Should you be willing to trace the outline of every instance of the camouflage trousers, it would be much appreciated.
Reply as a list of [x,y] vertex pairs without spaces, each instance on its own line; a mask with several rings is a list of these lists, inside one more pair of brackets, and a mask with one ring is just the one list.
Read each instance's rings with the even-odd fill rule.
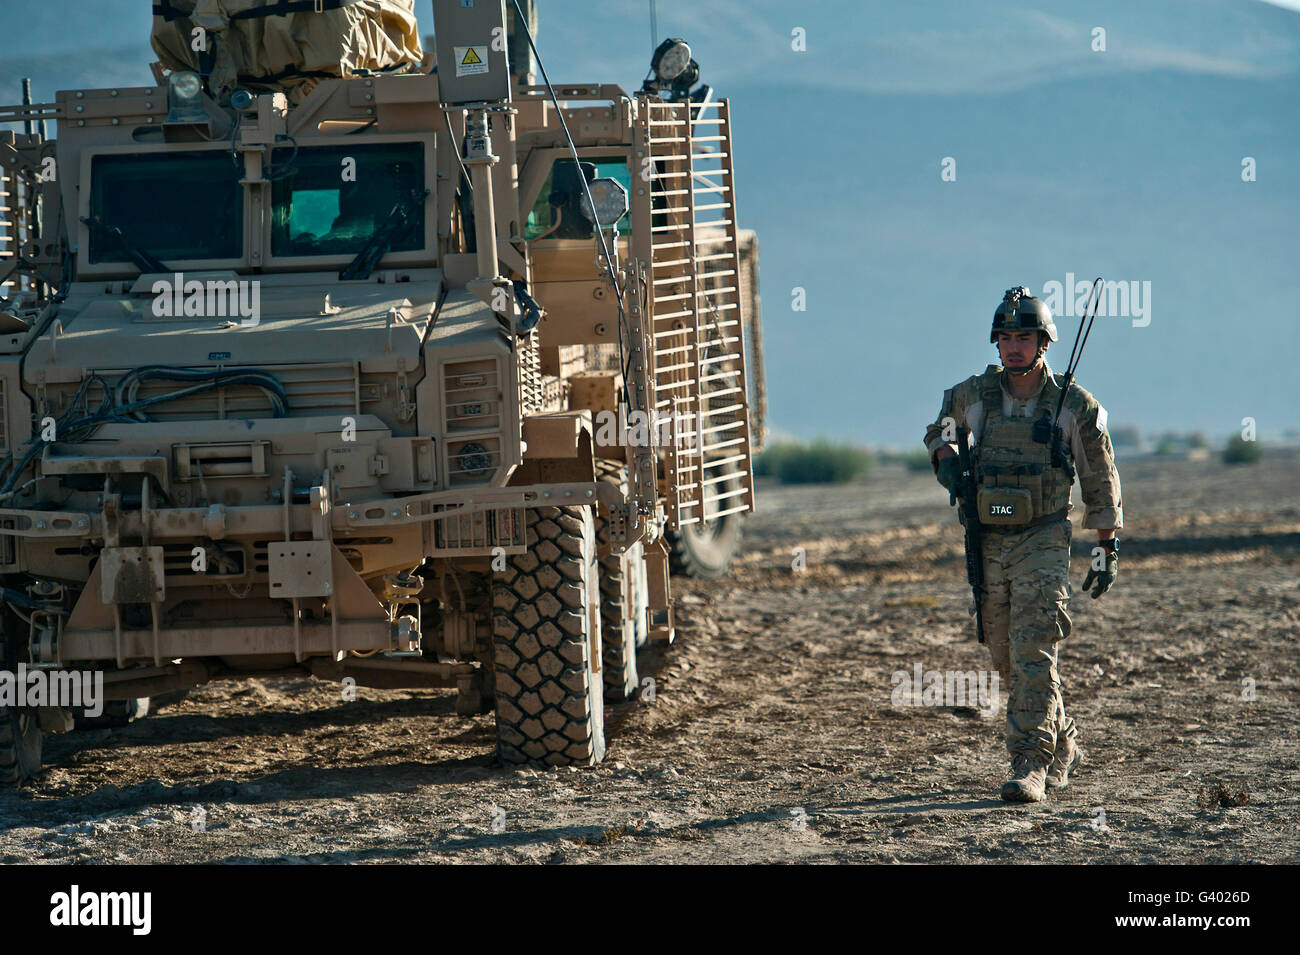
[[987,593],[982,607],[986,643],[1002,680],[1008,686],[1006,744],[1011,755],[1031,755],[1046,761],[1052,760],[1058,736],[1076,738],[1078,730],[1065,711],[1058,668],[1058,641],[1069,635],[1072,626],[1067,611],[1070,594],[1069,572],[1070,522],[1064,520],[1047,522],[1019,531],[984,531],[983,562]]

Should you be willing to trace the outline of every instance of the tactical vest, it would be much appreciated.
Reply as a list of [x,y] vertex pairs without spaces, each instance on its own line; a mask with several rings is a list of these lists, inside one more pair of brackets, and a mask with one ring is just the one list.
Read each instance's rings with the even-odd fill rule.
[[983,414],[980,437],[976,449],[976,474],[979,484],[978,503],[982,523],[992,525],[1025,526],[1045,520],[1064,518],[1068,510],[1073,477],[1070,449],[1063,438],[1059,443],[1059,460],[1053,465],[1052,421],[1064,376],[1049,376],[1037,400],[1034,413],[1029,416],[1004,416],[1000,368],[991,365],[981,379]]

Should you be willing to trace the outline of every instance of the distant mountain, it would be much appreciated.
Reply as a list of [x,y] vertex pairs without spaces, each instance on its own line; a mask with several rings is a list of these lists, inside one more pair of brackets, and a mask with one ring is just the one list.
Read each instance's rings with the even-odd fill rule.
[[[1252,415],[1265,435],[1296,423],[1294,369],[1300,356],[1300,196],[1291,171],[1300,167],[1300,140],[1289,117],[1300,114],[1296,80],[1240,80],[1161,73],[1078,79],[1021,91],[967,96],[859,94],[845,104],[801,91],[742,87],[733,91],[740,217],[759,233],[770,405],[773,425],[794,433],[893,443],[916,440],[937,412],[942,389],[997,360],[987,333],[1004,288],[1024,282],[1039,294],[1048,281],[1105,277],[1151,283],[1149,325],[1134,328],[1133,319],[1099,318],[1080,369],[1081,382],[1105,402],[1114,420],[1150,428],[1227,432]],[[1065,316],[1048,361],[1063,370],[1078,321]],[[1243,156],[1257,159],[1259,181],[1241,181]],[[941,182],[940,161],[956,158],[957,181]],[[807,312],[790,310],[795,287],[806,289]]]

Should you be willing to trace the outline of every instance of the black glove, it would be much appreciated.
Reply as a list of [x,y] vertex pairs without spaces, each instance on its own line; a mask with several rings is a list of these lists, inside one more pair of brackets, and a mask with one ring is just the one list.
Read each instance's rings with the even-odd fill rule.
[[[1083,582],[1083,587],[1085,591],[1092,587],[1091,596],[1095,599],[1108,591],[1113,585],[1117,576],[1118,557],[1113,553],[1106,553],[1104,570],[1091,569]],[[1093,585],[1095,579],[1095,588]]]
[[951,456],[938,461],[937,474],[937,480],[950,494],[950,505],[955,505],[957,496],[956,490],[958,479],[960,475],[960,464],[957,456]]

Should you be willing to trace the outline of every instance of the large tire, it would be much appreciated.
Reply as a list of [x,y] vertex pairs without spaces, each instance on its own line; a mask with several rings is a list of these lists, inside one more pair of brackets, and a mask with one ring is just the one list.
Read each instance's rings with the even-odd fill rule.
[[[670,574],[694,578],[715,579],[726,577],[741,544],[743,513],[732,513],[716,519],[683,525],[678,530],[665,530],[665,541],[668,547]],[[716,412],[733,403],[733,396],[727,395],[719,396],[711,393],[722,387],[715,378],[715,384],[703,391],[701,399],[706,407]],[[723,343],[717,339],[704,344],[704,355],[711,360],[723,356]],[[734,493],[741,488],[739,476],[734,474],[721,486],[726,492]],[[725,506],[735,506],[736,497],[726,498]],[[735,415],[728,415],[725,420],[733,420]]]
[[726,576],[739,549],[742,538],[743,513],[733,513],[711,521],[685,525],[676,530],[666,530],[665,538],[669,551],[671,573],[693,578],[718,579]]
[[599,583],[592,509],[583,507],[542,507],[527,510],[526,553],[508,559],[506,570],[493,576],[494,665],[498,759],[507,765],[532,761],[553,765],[593,765],[604,759],[605,747],[602,680],[593,646],[600,647]]
[[[640,685],[636,657],[637,641],[636,608],[637,563],[644,564],[640,544],[622,554],[609,553],[610,539],[607,507],[602,503],[597,509],[595,523],[599,548],[600,580],[604,689],[606,699],[611,702],[621,702],[631,699]],[[625,496],[627,492],[627,468],[623,463],[597,459],[598,480],[613,485]]]
[[40,728],[36,711],[7,706],[0,706],[0,785],[18,785],[36,777],[41,773],[43,732]]
[[[37,710],[0,705],[0,785],[18,785],[38,777],[42,768],[43,732],[40,727]],[[4,604],[0,604],[0,664],[11,673],[16,673],[18,661],[26,659],[26,652],[20,648],[19,640],[10,638],[12,634],[26,632],[16,617]]]

